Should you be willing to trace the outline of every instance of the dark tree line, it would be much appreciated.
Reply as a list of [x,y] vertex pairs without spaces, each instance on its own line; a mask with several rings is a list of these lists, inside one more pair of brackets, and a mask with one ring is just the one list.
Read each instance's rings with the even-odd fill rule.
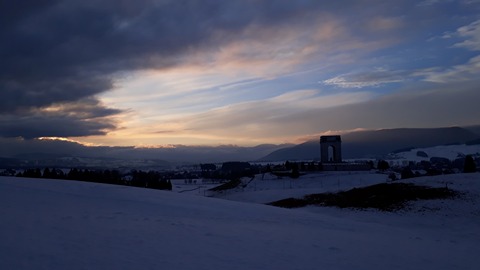
[[117,170],[93,170],[72,168],[68,173],[64,173],[62,170],[45,168],[43,171],[38,168],[34,169],[28,169],[21,173],[22,172],[17,173],[16,177],[41,178],[56,179],[73,180],[100,183],[122,185],[127,185],[131,186],[165,190],[172,190],[172,185],[169,179],[159,173],[154,171],[144,172],[135,170],[125,177]]
[[[427,176],[432,176],[446,174],[450,174],[455,173],[454,169],[456,169],[465,173],[472,173],[477,172],[477,164],[474,157],[471,155],[467,155],[463,158],[459,158],[453,161],[446,158],[440,157],[434,157],[430,158],[430,161],[423,160],[419,162],[410,161],[408,166],[400,167],[393,168],[392,170],[400,174],[402,179],[407,179],[416,177]],[[384,168],[384,170],[389,168],[379,165],[385,161],[379,161],[378,169]],[[393,180],[395,180],[395,176],[391,176],[393,177]]]
[[127,181],[128,184],[133,186],[140,187],[152,188],[153,189],[172,190],[172,185],[170,180],[165,178],[161,173],[153,171],[146,172],[134,170],[131,173],[131,180]]

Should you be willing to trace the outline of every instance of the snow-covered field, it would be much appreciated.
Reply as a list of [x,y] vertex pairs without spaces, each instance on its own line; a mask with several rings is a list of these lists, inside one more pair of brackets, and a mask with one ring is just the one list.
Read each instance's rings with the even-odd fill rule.
[[387,180],[387,175],[368,172],[322,172],[303,175],[297,179],[286,177],[279,178],[269,173],[256,175],[253,179],[243,179],[244,183],[249,185],[245,187],[238,187],[237,189],[224,191],[223,193],[211,194],[215,197],[221,198],[229,200],[258,203],[263,204],[290,197],[301,197],[312,193],[333,192],[349,189],[357,187],[362,187],[380,183],[385,183]]
[[256,203],[316,192],[332,191],[386,181],[385,174],[328,174],[306,175],[297,180],[275,179],[259,175],[245,188],[213,198],[192,195],[195,191],[182,193],[109,185],[70,181],[0,177],[0,269],[260,269],[480,269],[479,245],[480,241],[480,173],[419,178],[408,180],[435,186],[446,186],[464,192],[463,197],[455,200],[438,200],[411,203],[409,210],[392,213],[364,210],[310,207],[299,209],[283,209]]

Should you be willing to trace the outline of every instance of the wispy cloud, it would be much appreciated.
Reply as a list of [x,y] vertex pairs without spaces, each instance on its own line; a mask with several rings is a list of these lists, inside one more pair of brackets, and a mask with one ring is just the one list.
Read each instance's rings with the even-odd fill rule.
[[[442,0],[423,0],[424,1],[420,1],[417,5],[418,6],[429,6],[437,4],[442,2]],[[449,0],[447,0],[447,1],[451,1]],[[444,2],[445,0],[443,0]]]
[[423,75],[425,81],[433,82],[438,83],[444,83],[461,82],[470,81],[473,79],[477,79],[480,72],[480,55],[469,59],[468,63],[454,66],[445,70],[428,70],[418,73],[419,75]]
[[353,88],[376,87],[385,84],[402,82],[408,79],[407,75],[405,71],[393,71],[382,69],[377,69],[371,71],[346,74],[337,76],[323,81],[323,83],[327,85],[331,85],[343,88]]
[[[209,111],[189,116],[160,123],[161,126],[176,127],[180,134],[192,134],[189,136],[197,136],[201,134],[215,134],[212,140],[222,143],[228,142],[233,137],[245,140],[258,142],[270,138],[276,138],[277,143],[279,138],[291,138],[292,134],[299,135],[299,133],[305,132],[305,127],[309,124],[302,121],[295,123],[285,120],[292,116],[305,111],[313,111],[360,102],[367,100],[372,96],[367,92],[345,93],[323,96],[316,90],[299,90],[264,100],[260,100],[235,104],[213,109]],[[315,126],[308,128],[312,133],[319,128]],[[302,127],[297,130],[295,126]]]
[[[480,116],[477,103],[480,95],[476,88],[477,83],[469,83],[461,86],[453,84],[446,84],[441,87],[429,85],[411,90],[407,90],[375,98],[368,92],[356,92],[322,96],[320,92],[312,90],[301,90],[269,99],[235,104],[188,116],[166,120],[150,127],[150,131],[143,129],[143,142],[167,142],[176,137],[182,142],[202,144],[216,144],[235,143],[252,145],[267,142],[275,143],[290,142],[299,142],[313,134],[318,135],[333,130],[337,132],[359,128],[364,129],[407,127],[436,127],[440,126],[476,124]],[[158,130],[169,130],[164,133],[158,133]]]
[[376,16],[369,20],[368,25],[367,23],[368,27],[371,31],[394,31],[402,27],[406,24],[403,18],[399,17],[394,17]]
[[[424,76],[424,80],[426,81],[438,83],[463,82],[469,81],[473,79],[477,79],[480,72],[480,55],[474,55],[473,57],[469,58],[467,62],[448,67],[434,67],[417,71],[417,75]],[[476,20],[470,24],[460,27],[454,32],[450,32],[444,33],[443,38],[448,39],[460,39],[460,41],[454,44],[451,48],[460,48],[475,52],[480,50],[480,20]]]
[[479,51],[480,49],[480,20],[477,20],[468,25],[461,27],[457,30],[455,34],[459,37],[465,39],[461,42],[457,43],[452,46],[454,47],[465,48],[474,51]]

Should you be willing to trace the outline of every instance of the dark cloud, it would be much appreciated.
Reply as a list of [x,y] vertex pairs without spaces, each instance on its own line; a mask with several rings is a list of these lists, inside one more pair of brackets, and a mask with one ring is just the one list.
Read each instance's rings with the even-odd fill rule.
[[0,116],[0,137],[22,137],[28,139],[40,137],[75,137],[93,135],[104,135],[106,132],[115,128],[113,121],[107,117],[121,112],[112,108],[107,108],[94,99],[86,99],[72,103],[60,103],[46,109],[30,109],[27,111],[18,111],[14,113],[3,112]]
[[0,120],[0,134],[4,137],[17,137],[20,133],[23,138],[30,139],[40,137],[73,137],[93,135],[103,135],[114,127],[111,123],[98,121],[88,121],[81,119],[64,116],[51,117],[53,116],[45,117],[39,116],[20,118],[16,115],[14,119],[4,119]]
[[21,136],[27,138],[41,136],[84,136],[103,133],[115,126],[106,117],[120,112],[117,110],[103,108],[99,103],[97,110],[103,110],[103,118],[84,118],[82,114],[72,114],[67,111],[57,111],[55,115],[37,115],[30,112],[57,104],[77,102],[95,96],[112,88],[112,76],[117,72],[153,68],[162,68],[178,64],[186,60],[185,53],[205,49],[214,50],[224,42],[228,42],[249,25],[281,22],[300,15],[313,14],[309,6],[317,6],[316,1],[302,1],[295,3],[288,1],[135,1],[124,0],[117,1],[1,1],[0,6],[0,56],[2,60],[0,64],[0,120],[2,124],[0,136]]
[[20,111],[34,107],[42,107],[51,105],[57,102],[71,102],[92,96],[99,93],[107,90],[111,88],[111,83],[108,79],[69,75],[71,77],[57,78],[41,78],[29,80],[28,79],[22,80],[21,77],[17,79],[2,80],[2,90],[0,93],[0,113]]

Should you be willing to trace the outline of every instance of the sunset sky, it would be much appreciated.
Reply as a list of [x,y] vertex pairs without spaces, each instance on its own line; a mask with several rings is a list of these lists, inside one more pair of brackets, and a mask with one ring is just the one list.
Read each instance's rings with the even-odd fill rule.
[[172,1],[127,0],[95,1],[91,0],[65,1],[0,1],[0,137],[32,139],[46,137],[64,138],[90,145],[125,146],[210,145],[231,144],[248,146],[266,143],[299,143],[317,135],[360,129],[462,126],[480,124],[480,0],[420,0],[290,1],[284,0]]

